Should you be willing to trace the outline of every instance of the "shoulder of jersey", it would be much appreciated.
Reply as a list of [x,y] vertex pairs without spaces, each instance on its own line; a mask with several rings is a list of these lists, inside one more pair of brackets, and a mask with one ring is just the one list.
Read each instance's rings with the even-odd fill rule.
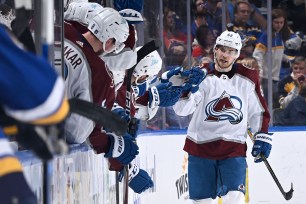
[[206,69],[207,73],[209,74],[213,71],[212,67],[212,63],[202,63],[200,66],[201,69]]
[[255,70],[255,68],[241,63],[236,63],[238,64],[242,67],[250,70]]

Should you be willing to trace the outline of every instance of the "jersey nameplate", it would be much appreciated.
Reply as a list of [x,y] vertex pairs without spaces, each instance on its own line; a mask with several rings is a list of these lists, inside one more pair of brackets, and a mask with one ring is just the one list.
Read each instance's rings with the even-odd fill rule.
[[64,52],[64,56],[67,61],[72,65],[73,69],[76,69],[78,65],[82,64],[83,62],[82,57],[81,59],[81,55],[78,50],[77,50],[71,46],[66,44],[65,43]]

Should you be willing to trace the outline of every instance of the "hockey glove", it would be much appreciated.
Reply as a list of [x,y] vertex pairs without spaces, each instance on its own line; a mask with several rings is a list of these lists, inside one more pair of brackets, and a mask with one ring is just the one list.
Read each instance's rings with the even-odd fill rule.
[[121,118],[127,122],[131,121],[130,120],[130,116],[126,111],[126,110],[117,104],[115,103],[113,107],[112,112],[116,113],[117,115],[121,117]]
[[14,137],[21,147],[28,150],[32,150],[38,157],[44,160],[48,160],[52,159],[54,154],[63,154],[68,151],[68,147],[63,138],[63,123],[57,124],[58,125],[41,126],[33,125],[18,121],[11,117],[5,114],[4,110],[0,108],[0,125],[4,133],[5,134],[10,137]]
[[251,152],[253,157],[255,157],[255,160],[253,160],[257,163],[261,162],[262,160],[260,156],[261,155],[266,156],[264,157],[268,158],[272,147],[272,133],[265,133],[259,132],[254,135],[254,144]]
[[177,67],[175,68],[170,70],[163,73],[161,77],[161,83],[166,83],[170,82],[172,77],[174,78],[178,78],[179,76],[179,79],[182,71],[183,71],[183,67]]
[[140,97],[144,95],[147,90],[148,86],[148,82],[146,81],[143,82],[138,84],[132,84],[131,87],[132,88],[135,95],[135,97]]
[[162,83],[156,86],[151,87],[149,90],[149,107],[152,108],[157,107],[155,106],[165,107],[174,105],[179,99],[181,97],[182,93],[182,88],[180,87],[174,87],[170,86],[173,84],[170,82],[168,83]]
[[128,134],[126,134],[123,136],[118,136],[113,133],[107,133],[110,142],[110,146],[109,150],[105,155],[106,158],[116,158],[121,164],[125,165],[129,164],[136,156],[139,152],[138,151],[139,149],[133,138]]
[[[133,191],[139,194],[154,186],[152,179],[150,177],[147,172],[141,169],[136,165],[134,164],[130,164],[129,167],[129,182],[128,184],[131,189],[133,189]],[[119,179],[121,182],[124,175],[125,170],[124,169],[120,172],[119,177]]]
[[[128,128],[127,132],[135,139],[137,136],[137,132],[139,128],[139,120],[136,118],[130,118],[130,116],[126,111],[125,109],[124,109],[116,103],[115,103],[113,108],[112,111],[113,112],[120,116],[121,118],[127,122],[128,122]],[[105,130],[108,132],[111,132],[107,130]]]
[[185,83],[182,87],[183,88],[183,92],[189,92],[194,93],[199,90],[199,85],[205,78],[207,74],[207,73],[206,69],[201,69],[198,67],[194,67],[189,70],[186,70],[181,73],[182,77],[188,77],[188,78]]

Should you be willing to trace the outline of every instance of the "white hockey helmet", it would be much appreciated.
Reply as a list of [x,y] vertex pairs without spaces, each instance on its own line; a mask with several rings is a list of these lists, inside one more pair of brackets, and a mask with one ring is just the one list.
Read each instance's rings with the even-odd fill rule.
[[[141,76],[148,75],[148,79],[147,79],[149,82],[154,79],[157,74],[158,74],[162,67],[162,60],[158,52],[157,51],[153,51],[142,59],[136,66],[134,70],[133,75],[136,79],[135,81],[137,84],[137,81]],[[139,47],[135,49],[138,51],[141,47]]]
[[88,26],[89,23],[92,18],[104,8],[99,4],[97,3],[87,2],[73,2],[69,4],[67,9],[64,13],[64,18],[65,20],[69,20],[76,21],[83,24],[84,25]]
[[238,52],[238,56],[240,55],[240,51],[242,47],[242,43],[240,35],[238,33],[231,31],[224,30],[226,31],[222,32],[220,36],[218,36],[216,40],[215,47],[218,45],[226,46],[232,48],[236,49]]
[[104,8],[100,11],[91,19],[90,18],[88,28],[103,44],[103,48],[105,52],[105,45],[107,40],[113,38],[115,39],[115,46],[114,50],[107,52],[111,52],[118,49],[122,49],[124,47],[123,43],[126,41],[129,35],[129,27],[127,22],[119,13],[119,12],[111,8]]

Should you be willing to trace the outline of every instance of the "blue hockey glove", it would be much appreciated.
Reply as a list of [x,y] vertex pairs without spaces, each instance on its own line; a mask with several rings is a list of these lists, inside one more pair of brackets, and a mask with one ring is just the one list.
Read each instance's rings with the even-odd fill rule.
[[262,161],[261,157],[259,156],[261,155],[266,156],[264,157],[268,158],[272,147],[272,133],[265,133],[259,132],[254,135],[254,144],[251,152],[253,157],[255,157],[255,162],[258,163]]
[[116,103],[114,103],[112,110],[112,112],[116,113],[117,115],[121,117],[121,118],[127,122],[131,121],[130,120],[130,116],[131,115],[127,114],[126,110]]
[[[124,109],[116,103],[115,103],[113,107],[112,112],[116,113],[118,115],[124,120],[127,122],[128,122],[128,128],[127,132],[135,139],[137,136],[137,132],[139,128],[139,120],[136,118],[130,118],[130,116],[126,111],[125,109]],[[106,132],[111,132],[107,130],[106,128]]]
[[136,156],[139,152],[138,151],[139,149],[137,145],[134,141],[134,137],[133,139],[129,134],[125,134],[124,136],[118,136],[112,133],[107,133],[108,136],[110,141],[110,148],[108,152],[105,155],[106,158],[116,158],[121,164],[125,165],[129,164]]
[[183,70],[183,67],[177,67],[175,68],[170,70],[163,73],[161,77],[161,83],[168,83],[172,77],[180,75]]
[[165,107],[174,105],[179,99],[181,97],[182,93],[182,88],[180,87],[173,87],[171,82],[167,83],[162,83],[152,87],[149,90],[149,107],[152,108],[157,107],[155,106]]
[[[129,165],[129,184],[128,184],[131,189],[133,189],[133,191],[139,194],[154,186],[152,179],[150,177],[147,172],[139,168],[137,165],[133,164],[131,165]],[[119,179],[121,182],[124,175],[124,170],[125,172],[124,168],[120,173],[119,175]]]
[[198,67],[194,67],[189,70],[186,70],[181,73],[182,77],[188,77],[188,78],[185,82],[185,83],[182,87],[184,92],[189,92],[194,93],[199,90],[199,85],[205,78],[207,74],[207,73],[206,69],[201,69]]
[[143,95],[144,95],[147,90],[148,86],[148,82],[146,81],[144,81],[144,82],[136,84],[132,84],[131,87],[132,88],[135,95],[135,97],[139,97]]

